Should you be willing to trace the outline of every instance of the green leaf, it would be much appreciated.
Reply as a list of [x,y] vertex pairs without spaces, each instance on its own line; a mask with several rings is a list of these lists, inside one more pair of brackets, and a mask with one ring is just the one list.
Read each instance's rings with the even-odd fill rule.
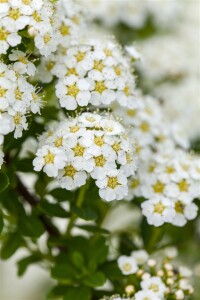
[[17,262],[18,268],[18,276],[22,276],[26,271],[28,267],[29,267],[31,263],[32,264],[41,260],[41,257],[38,256],[34,254],[26,257],[25,257]]
[[77,225],[75,226],[86,231],[93,233],[97,233],[107,235],[109,234],[109,231],[103,228],[93,225]]
[[0,173],[0,193],[2,193],[9,185],[10,184],[9,179],[7,175],[3,173]]
[[96,264],[100,264],[104,263],[107,257],[108,253],[108,247],[106,243],[106,239],[104,237],[100,236],[94,236],[94,237],[90,239],[90,245],[88,251],[88,255],[89,261],[90,263],[94,262]]
[[69,288],[63,299],[64,300],[80,300],[78,299],[85,300],[91,300],[91,290],[88,288],[83,286],[81,287],[75,287]]
[[65,211],[58,203],[54,204],[47,202],[49,201],[43,200],[45,201],[41,201],[39,205],[39,209],[43,212],[49,216],[54,217],[64,218],[68,218],[70,216],[69,212]]
[[51,194],[54,198],[60,202],[65,201],[71,200],[74,199],[75,195],[74,192],[69,191],[59,188],[57,188],[53,190],[48,193]]
[[2,232],[4,224],[2,215],[1,214],[1,210],[0,213],[0,234]]
[[81,269],[83,268],[85,264],[83,255],[79,252],[77,251],[76,251],[72,253],[72,261],[75,266],[80,269]]
[[23,241],[19,233],[17,232],[15,232],[10,234],[4,243],[1,250],[1,258],[5,260],[11,257],[16,251],[19,248],[23,245]]
[[64,263],[60,264],[60,263],[55,265],[52,269],[51,272],[52,277],[56,279],[70,280],[70,281],[76,278],[80,271],[77,270],[74,266],[70,265],[70,263],[66,261],[65,265]]
[[30,215],[32,216],[25,216],[20,218],[19,221],[19,228],[21,232],[24,236],[28,236],[30,237],[37,238],[41,236],[45,231],[45,229],[43,225],[40,221],[38,217],[36,216]]
[[95,287],[99,287],[105,284],[106,280],[106,279],[105,275],[101,272],[98,272],[91,274],[88,276],[84,278],[84,284],[88,285],[86,286]]
[[98,218],[97,214],[93,209],[89,207],[85,207],[79,208],[75,206],[74,205],[73,210],[78,216],[79,217],[82,219],[89,221],[90,220],[94,220]]
[[17,215],[18,217],[22,215],[25,215],[25,212],[24,207],[20,201],[19,197],[15,191],[8,189],[1,194],[0,199],[0,200],[5,208],[12,214]]

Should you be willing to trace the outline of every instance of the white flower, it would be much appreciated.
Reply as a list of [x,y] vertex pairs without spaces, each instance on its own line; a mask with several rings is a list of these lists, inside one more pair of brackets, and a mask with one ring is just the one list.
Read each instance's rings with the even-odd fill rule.
[[158,197],[156,197],[148,200],[142,203],[141,208],[142,206],[142,212],[147,218],[147,220],[150,225],[159,226],[163,225],[166,222],[172,222],[173,216],[174,218],[175,213],[173,209],[172,202],[168,199],[162,196]]
[[134,251],[130,254],[136,259],[138,265],[142,265],[147,261],[149,257],[148,253],[144,250],[137,250],[139,251]]
[[16,46],[21,43],[21,37],[15,32],[11,32],[6,29],[2,24],[0,20],[0,54],[6,54],[8,49],[10,46],[12,47]]
[[36,171],[40,171],[43,167],[44,172],[50,177],[55,177],[58,175],[58,171],[59,169],[63,169],[67,160],[67,158],[64,152],[64,151],[61,150],[56,148],[56,147],[47,146],[43,146],[42,148],[38,150],[36,154],[38,156],[34,159],[33,163],[35,172]]
[[138,268],[135,258],[126,256],[120,256],[118,259],[118,265],[123,274],[126,275],[135,274],[137,272]]
[[99,193],[101,197],[102,198],[106,200],[106,201],[119,200],[123,199],[128,194],[127,179],[125,175],[120,171],[116,170],[112,170],[107,172],[106,177],[102,180],[100,180],[100,179],[96,181],[96,185],[100,188]]
[[29,74],[27,75],[32,76],[35,74],[36,70],[36,69],[33,63],[27,60],[26,53],[23,52],[18,50],[13,50],[9,56],[9,58],[11,61],[15,61],[14,65],[13,63],[13,68],[17,73],[22,74]]
[[46,57],[51,54],[51,53],[56,51],[57,47],[57,44],[55,34],[53,31],[44,29],[44,30],[41,29],[37,34],[34,39],[36,47],[37,47],[40,53]]
[[164,298],[164,294],[167,290],[167,288],[163,282],[160,277],[152,276],[154,277],[152,277],[141,282],[141,286],[144,291],[151,291],[155,293],[156,295],[157,296],[162,298],[163,296]]
[[78,104],[80,106],[87,106],[89,102],[91,96],[89,90],[90,85],[88,81],[85,79],[80,79],[76,76],[75,75],[71,75],[71,76],[62,80],[59,80],[58,84],[56,86],[56,94],[60,99],[60,100],[61,107],[64,107],[69,110],[73,110],[77,108]]
[[159,298],[153,291],[144,290],[146,291],[140,291],[135,294],[134,299],[137,300],[161,300],[160,296]]
[[58,181],[61,187],[66,189],[68,190],[72,190],[81,186],[85,184],[87,179],[87,174],[86,172],[81,170],[78,170],[74,167],[73,162],[68,162],[65,166],[63,170],[59,172]]
[[187,223],[187,220],[192,220],[196,218],[198,212],[198,208],[197,205],[191,202],[184,201],[178,200],[174,200],[174,210],[175,214],[172,220],[172,224],[178,226],[182,227],[183,226]]

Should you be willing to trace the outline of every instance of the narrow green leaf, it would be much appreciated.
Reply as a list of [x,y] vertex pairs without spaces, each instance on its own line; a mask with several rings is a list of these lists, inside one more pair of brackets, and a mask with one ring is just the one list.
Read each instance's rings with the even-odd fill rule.
[[74,192],[69,191],[59,188],[57,188],[53,190],[48,193],[51,194],[54,198],[60,202],[64,201],[68,201],[74,199],[75,195]]
[[39,256],[35,255],[32,255],[25,257],[17,262],[18,268],[18,276],[22,276],[26,271],[28,267],[29,267],[31,263],[32,264],[41,260],[41,258]]
[[41,236],[45,231],[45,229],[43,225],[40,221],[38,217],[36,216],[24,216],[19,219],[19,228],[21,232],[24,236],[28,236],[30,237],[37,238]]
[[99,287],[105,284],[106,280],[106,279],[105,275],[101,272],[97,272],[95,273],[94,273],[86,277],[85,276],[84,282],[87,286],[94,287]]
[[82,219],[87,220],[85,221],[94,220],[98,218],[97,214],[93,209],[89,207],[85,207],[79,208],[75,206],[74,205],[73,210],[78,216],[79,217]]
[[16,251],[19,248],[23,245],[23,241],[19,233],[15,232],[10,234],[5,242],[2,247],[1,252],[1,258],[5,260],[11,257]]
[[2,232],[4,224],[2,214],[1,216],[1,211],[0,214],[0,234]]
[[0,173],[0,193],[4,191],[9,185],[10,184],[9,179],[7,175],[3,173]]

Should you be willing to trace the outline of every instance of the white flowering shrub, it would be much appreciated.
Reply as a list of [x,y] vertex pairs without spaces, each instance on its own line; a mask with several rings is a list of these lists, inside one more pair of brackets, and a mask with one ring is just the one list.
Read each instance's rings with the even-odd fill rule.
[[[0,0],[0,206],[1,260],[7,260],[22,248],[26,254],[17,262],[18,275],[22,276],[31,264],[37,264],[46,269],[54,284],[47,293],[48,299],[65,300],[186,300],[199,299],[198,294],[193,287],[193,273],[181,264],[184,259],[193,269],[199,257],[199,233],[198,229],[200,186],[199,128],[196,124],[197,107],[196,94],[191,105],[185,102],[191,90],[191,80],[193,86],[197,81],[193,80],[196,69],[188,70],[188,62],[180,60],[173,64],[171,59],[176,51],[168,51],[167,59],[160,54],[159,41],[175,27],[178,32],[185,10],[185,5],[175,1],[169,5],[168,1],[112,1],[32,0]],[[171,102],[177,107],[172,118],[169,107]],[[185,124],[188,118],[195,121],[187,125],[190,129],[186,130]],[[166,95],[173,95],[166,105]],[[184,105],[178,109],[183,96]],[[138,46],[130,45],[133,39]],[[179,116],[184,106],[184,115]],[[187,78],[182,82],[185,73]],[[140,51],[144,46],[146,51]],[[190,258],[190,252],[195,254]]]

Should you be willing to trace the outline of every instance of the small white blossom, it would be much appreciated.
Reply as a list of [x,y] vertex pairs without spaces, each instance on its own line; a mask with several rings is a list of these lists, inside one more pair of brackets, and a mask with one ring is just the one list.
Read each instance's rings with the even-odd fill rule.
[[137,272],[138,268],[135,258],[126,256],[120,256],[118,259],[118,265],[123,274],[126,275],[135,274]]

